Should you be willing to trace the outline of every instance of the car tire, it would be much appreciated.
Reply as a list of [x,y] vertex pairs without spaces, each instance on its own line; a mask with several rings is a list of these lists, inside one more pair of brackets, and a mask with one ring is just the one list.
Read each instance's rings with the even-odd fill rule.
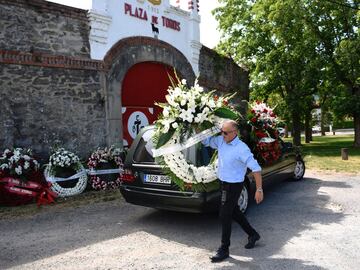
[[247,185],[245,184],[244,183],[243,189],[240,195],[238,202],[239,209],[244,213],[245,213],[248,207],[249,201],[249,190]]
[[296,181],[298,181],[302,179],[303,179],[303,177],[305,173],[305,165],[304,161],[300,159],[301,160],[297,160],[296,163],[294,171],[293,179]]

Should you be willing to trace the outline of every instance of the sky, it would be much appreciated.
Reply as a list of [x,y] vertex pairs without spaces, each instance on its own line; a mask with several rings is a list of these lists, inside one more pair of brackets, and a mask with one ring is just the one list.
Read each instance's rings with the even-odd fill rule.
[[[216,46],[220,38],[220,33],[217,29],[218,24],[217,22],[211,13],[211,11],[219,5],[217,0],[200,0],[200,12],[201,17],[200,32],[200,39],[201,43],[210,48],[212,48]],[[83,9],[91,9],[91,4],[92,0],[50,0],[50,2],[55,2],[61,4],[75,7]],[[189,0],[181,0],[186,2]],[[170,0],[171,4],[174,1]]]

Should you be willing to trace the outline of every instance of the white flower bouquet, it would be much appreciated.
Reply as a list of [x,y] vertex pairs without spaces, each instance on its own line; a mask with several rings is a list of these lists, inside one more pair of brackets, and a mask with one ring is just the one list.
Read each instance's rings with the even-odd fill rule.
[[80,161],[79,157],[73,153],[62,148],[58,148],[50,157],[46,168],[44,172],[46,180],[52,183],[51,189],[59,195],[57,196],[63,197],[75,195],[80,193],[84,191],[86,187],[87,183],[87,176],[86,171]]
[[155,103],[163,109],[163,111],[156,122],[156,126],[158,127],[157,133],[162,135],[157,142],[157,148],[163,145],[171,138],[175,131],[179,132],[181,141],[191,135],[195,129],[203,130],[214,126],[218,118],[237,119],[238,115],[233,108],[229,106],[229,100],[235,95],[219,97],[213,93],[216,91],[207,92],[195,81],[194,85],[188,89],[185,78],[176,85],[169,87],[166,97],[167,103]]
[[196,80],[194,86],[188,88],[185,80],[178,80],[178,84],[168,88],[167,103],[156,104],[164,109],[155,123],[157,128],[153,138],[157,160],[161,164],[163,164],[165,173],[171,177],[172,181],[182,189],[200,190],[210,190],[219,188],[216,174],[217,158],[216,152],[212,159],[213,162],[207,166],[198,167],[188,162],[183,154],[181,150],[200,141],[202,138],[218,132],[222,121],[226,119],[238,119],[239,115],[228,103],[230,98],[234,95],[219,97],[213,93],[216,91],[205,92]]

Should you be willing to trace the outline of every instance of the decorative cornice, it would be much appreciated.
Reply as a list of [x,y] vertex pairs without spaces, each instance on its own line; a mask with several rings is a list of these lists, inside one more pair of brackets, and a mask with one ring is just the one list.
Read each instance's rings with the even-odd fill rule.
[[53,55],[37,53],[33,53],[17,51],[5,50],[0,50],[0,63],[11,64],[24,65],[28,65],[46,67],[61,68],[72,69],[95,70],[104,70],[104,62],[102,61],[87,59],[76,57],[57,55]]

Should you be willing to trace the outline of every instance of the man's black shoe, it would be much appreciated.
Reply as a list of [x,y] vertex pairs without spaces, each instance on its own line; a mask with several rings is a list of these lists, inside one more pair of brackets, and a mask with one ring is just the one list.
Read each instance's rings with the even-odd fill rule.
[[210,257],[211,261],[211,262],[215,263],[213,262],[218,262],[222,261],[227,258],[229,257],[229,250],[227,249],[219,248],[214,256]]
[[246,249],[250,249],[254,248],[256,241],[258,241],[260,239],[260,235],[257,233],[256,233],[253,235],[248,237],[248,242],[245,246]]

